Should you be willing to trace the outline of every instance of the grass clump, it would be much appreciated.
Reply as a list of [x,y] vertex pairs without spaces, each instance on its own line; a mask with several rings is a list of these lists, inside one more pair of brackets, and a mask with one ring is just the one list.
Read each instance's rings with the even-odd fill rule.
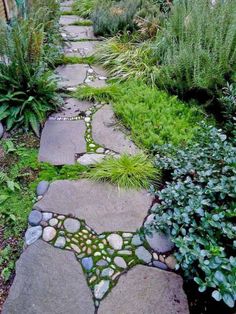
[[117,185],[121,188],[136,188],[134,189],[146,188],[150,185],[150,181],[154,180],[158,180],[160,176],[160,172],[155,168],[150,160],[143,154],[139,154],[132,156],[125,154],[117,158],[113,157],[109,157],[105,159],[100,163],[96,164],[87,175],[91,179],[99,181],[107,181]]
[[76,14],[84,18],[86,18],[90,17],[90,16],[93,11],[95,7],[98,2],[97,0],[78,0],[74,1],[72,8],[75,13],[76,11]]
[[99,88],[87,86],[78,87],[76,91],[73,96],[80,100],[87,100],[95,102],[104,102],[109,103],[115,96],[118,97],[119,95],[119,90],[118,86],[114,85],[110,85],[103,87]]

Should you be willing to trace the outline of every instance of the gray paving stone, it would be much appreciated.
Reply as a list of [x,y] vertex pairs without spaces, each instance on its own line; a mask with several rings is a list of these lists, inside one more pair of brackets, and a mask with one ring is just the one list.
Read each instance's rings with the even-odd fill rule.
[[91,26],[82,26],[68,25],[63,27],[62,31],[63,35],[64,33],[68,36],[65,36],[69,39],[77,40],[86,39],[96,39],[93,32],[93,27]]
[[94,71],[98,76],[107,77],[108,77],[108,74],[105,69],[101,66],[97,65],[93,65],[91,66]]
[[67,64],[69,65],[64,65],[60,66],[56,69],[56,73],[60,79],[58,83],[59,88],[76,87],[79,85],[83,84],[86,78],[87,73],[88,65],[82,64]]
[[93,165],[102,161],[106,156],[103,154],[88,153],[86,154],[85,154],[78,158],[77,161],[79,164],[87,166],[92,165]]
[[89,226],[99,233],[105,232],[121,231],[119,230],[134,232],[141,226],[144,218],[152,202],[152,197],[144,190],[139,191],[118,189],[117,187],[107,183],[94,182],[86,179],[82,179],[77,181],[62,180],[51,183],[48,191],[40,201],[36,203],[36,206],[43,211],[48,212],[52,211],[53,212],[66,215],[71,214],[78,218],[84,219]]
[[63,15],[60,17],[59,24],[61,25],[65,25],[63,26],[69,25],[78,21],[82,21],[83,19],[75,15]]
[[105,80],[100,80],[97,78],[96,78],[90,82],[86,82],[87,85],[91,87],[98,88],[105,87],[107,85]]
[[75,153],[81,153],[86,151],[86,143],[84,137],[85,130],[85,126],[83,121],[47,121],[44,127],[41,137],[39,155],[39,160],[43,162],[48,162],[55,165],[75,164]]
[[80,313],[87,314],[94,314],[94,308],[92,294],[88,287],[82,270],[80,265],[72,252],[64,251],[55,248],[39,240],[25,250],[16,265],[16,275],[8,297],[4,305],[2,314],[66,314],[64,313],[76,314]]
[[68,6],[71,7],[74,2],[73,0],[67,0],[60,3],[60,5],[64,7]]
[[78,116],[81,111],[86,111],[91,107],[93,106],[93,103],[86,101],[81,101],[74,98],[68,98],[64,99],[64,104],[60,112],[55,113],[50,116],[50,118],[56,118],[54,119],[61,118],[70,118]]
[[138,153],[138,150],[131,140],[129,140],[125,134],[121,131],[115,118],[114,113],[110,105],[106,105],[96,112],[93,118],[92,125],[93,138],[96,143],[111,150],[115,151],[119,153],[124,153],[133,154]]
[[145,314],[189,314],[187,299],[182,287],[182,278],[176,274],[145,266],[140,266],[135,267],[126,274],[121,276],[117,285],[112,289],[110,293],[102,302],[98,310],[98,314],[106,314],[110,313],[117,314],[138,314],[136,313]]
[[63,12],[71,11],[71,8],[67,6],[60,6],[60,11]]
[[91,56],[94,52],[96,48],[99,44],[101,42],[95,41],[84,41],[80,42],[70,42],[64,49],[66,57],[67,56],[74,56],[83,57],[87,57]]

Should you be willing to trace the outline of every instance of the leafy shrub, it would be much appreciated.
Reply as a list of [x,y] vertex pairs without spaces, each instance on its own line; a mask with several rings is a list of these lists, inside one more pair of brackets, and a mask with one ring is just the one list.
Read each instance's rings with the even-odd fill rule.
[[141,0],[134,0],[110,1],[105,0],[97,5],[91,17],[93,22],[94,29],[95,35],[114,35],[119,32],[130,31],[134,31],[135,27],[134,17],[141,4]]
[[225,109],[224,114],[225,122],[224,127],[227,133],[235,140],[236,140],[236,84],[227,84],[227,85],[223,90],[223,96],[221,99]]
[[148,159],[145,155],[139,154],[132,156],[125,154],[117,158],[113,157],[109,157],[105,159],[100,163],[96,164],[87,175],[90,179],[101,181],[107,181],[117,185],[122,188],[139,188],[148,187],[150,183],[150,180],[159,180],[159,176],[160,174],[158,170],[154,168],[153,164]]
[[236,228],[235,224],[236,210],[236,148],[230,143],[222,132],[212,127],[203,126],[203,132],[199,133],[199,141],[182,150],[169,145],[157,147],[156,166],[160,169],[171,172],[171,179],[161,191],[153,191],[160,201],[153,209],[155,219],[153,225],[148,227],[146,231],[150,231],[150,227],[165,230],[170,230],[172,239],[178,250],[176,256],[178,263],[188,278],[193,278],[199,286],[199,291],[203,292],[208,288],[212,289],[212,296],[218,301],[222,299],[228,306],[233,307],[236,296],[236,260],[235,256],[236,240]]
[[37,135],[39,135],[40,126],[46,118],[46,114],[56,108],[58,104],[58,97],[56,94],[56,83],[48,68],[49,52],[44,50],[44,43],[45,39],[44,24],[39,23],[36,18],[29,18],[23,21],[23,19],[16,21],[10,26],[3,23],[0,26],[0,35],[1,39],[0,48],[0,105],[0,121],[4,122],[8,130],[16,126],[21,126],[27,129],[32,128]]
[[160,70],[156,77],[158,86],[164,87],[174,92],[182,95],[188,93],[192,95],[206,94],[206,98],[211,98],[217,90],[222,88],[226,83],[226,78],[230,79],[236,68],[236,34],[235,30],[236,18],[236,3],[234,0],[216,1],[215,5],[211,5],[211,1],[199,0],[188,0],[186,1],[175,1],[170,14],[163,29],[158,33],[156,41],[156,57],[160,64]]

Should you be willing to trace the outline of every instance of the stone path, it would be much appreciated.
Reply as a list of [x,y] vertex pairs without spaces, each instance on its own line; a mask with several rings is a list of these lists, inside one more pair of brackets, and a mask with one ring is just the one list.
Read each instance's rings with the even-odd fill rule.
[[[113,312],[119,314],[141,313],[146,314],[164,314],[189,313],[186,297],[183,291],[181,277],[173,272],[176,263],[173,254],[173,246],[168,237],[157,231],[153,237],[142,237],[137,231],[142,225],[151,221],[154,217],[148,214],[152,206],[153,200],[146,190],[136,191],[119,189],[111,184],[93,182],[85,179],[75,181],[63,180],[50,183],[42,181],[37,188],[37,201],[28,219],[29,226],[25,234],[25,249],[16,265],[16,276],[3,309],[3,314],[63,314],[67,313],[74,314],[109,314]],[[79,101],[69,94],[80,85],[85,85],[98,87],[106,85],[107,74],[102,68],[83,64],[59,66],[56,72],[59,78],[59,92],[63,92],[64,104],[60,111],[50,116],[44,127],[41,137],[39,160],[56,165],[80,163],[86,165],[95,164],[110,155],[117,156],[122,153],[135,154],[139,151],[129,138],[125,130],[121,128],[115,117],[110,104]],[[96,46],[101,43],[95,38],[91,27],[76,26],[71,24],[83,19],[72,15],[62,15],[60,22],[65,43],[65,54],[69,56],[87,57],[92,55]],[[61,11],[71,11],[72,0],[61,3]]]

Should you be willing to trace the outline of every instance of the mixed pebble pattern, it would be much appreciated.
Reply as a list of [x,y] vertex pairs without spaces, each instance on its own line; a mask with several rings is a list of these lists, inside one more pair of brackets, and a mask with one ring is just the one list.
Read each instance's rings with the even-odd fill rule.
[[95,306],[98,307],[100,302],[116,284],[120,276],[134,266],[140,264],[156,267],[165,270],[172,270],[175,266],[176,262],[174,257],[170,255],[159,254],[151,249],[146,240],[141,238],[138,233],[130,232],[115,232],[98,234],[87,225],[86,222],[77,218],[48,212],[41,213],[39,210],[33,210],[30,214],[28,218],[29,227],[25,235],[26,244],[30,245],[40,238],[57,248],[66,250],[73,251],[77,259],[81,264],[89,286],[93,292]]

